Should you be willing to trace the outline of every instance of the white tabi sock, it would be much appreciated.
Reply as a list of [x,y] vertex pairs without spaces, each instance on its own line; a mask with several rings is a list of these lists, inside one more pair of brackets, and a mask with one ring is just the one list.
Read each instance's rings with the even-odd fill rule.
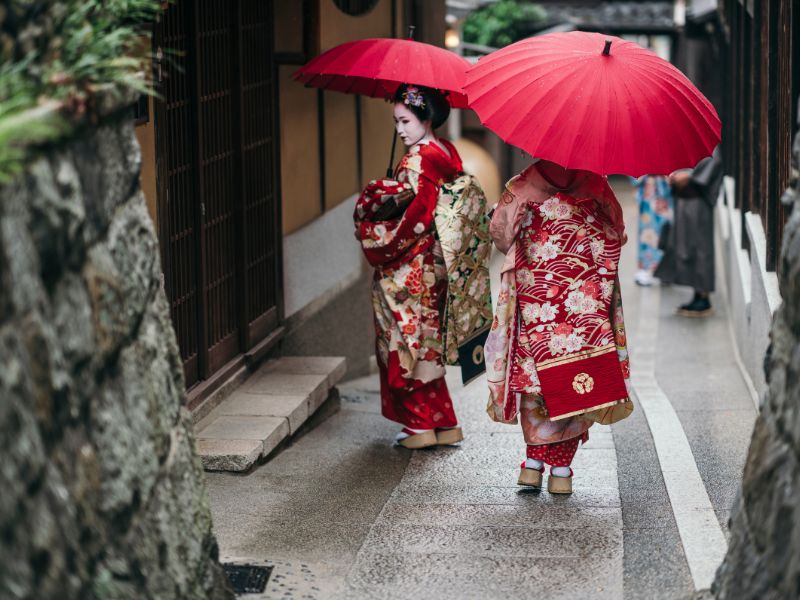
[[395,439],[396,443],[413,435],[419,434],[431,430],[417,430],[409,428],[404,428],[408,431],[412,431],[413,434],[408,433],[402,430],[396,435]]
[[571,473],[571,469],[568,467],[552,467],[551,470],[551,474],[558,477],[570,477]]
[[540,460],[530,458],[526,458],[525,464],[525,468],[529,469],[540,470],[543,468],[543,462]]

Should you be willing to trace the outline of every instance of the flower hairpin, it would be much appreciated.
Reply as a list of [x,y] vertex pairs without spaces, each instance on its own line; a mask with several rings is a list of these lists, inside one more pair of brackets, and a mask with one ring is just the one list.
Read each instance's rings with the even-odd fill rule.
[[409,86],[403,94],[403,100],[404,104],[421,108],[425,108],[425,100],[423,95],[421,91],[417,87],[413,86]]

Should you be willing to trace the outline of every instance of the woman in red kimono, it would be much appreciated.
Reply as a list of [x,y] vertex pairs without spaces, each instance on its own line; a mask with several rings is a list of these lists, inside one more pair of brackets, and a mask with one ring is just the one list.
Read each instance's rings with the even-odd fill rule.
[[551,466],[547,489],[552,493],[572,493],[572,461],[580,442],[588,440],[588,430],[594,422],[611,423],[627,416],[633,407],[628,398],[629,370],[617,269],[622,244],[625,240],[622,211],[605,178],[587,171],[569,170],[547,161],[538,161],[509,182],[492,218],[491,233],[496,245],[506,256],[495,316],[485,349],[490,399],[487,412],[494,421],[509,423],[521,422],[526,445],[526,458],[522,465],[518,484],[541,488],[545,463]]
[[394,97],[394,119],[397,132],[408,150],[397,166],[393,180],[372,181],[358,200],[354,216],[356,233],[367,259],[375,269],[372,293],[376,332],[376,352],[380,374],[382,412],[385,417],[404,426],[396,438],[397,443],[410,449],[457,443],[463,439],[444,377],[442,324],[444,304],[447,296],[447,274],[434,223],[434,213],[442,184],[453,181],[463,169],[460,158],[453,144],[436,137],[434,130],[443,124],[449,114],[449,105],[440,92],[420,86],[402,85]]

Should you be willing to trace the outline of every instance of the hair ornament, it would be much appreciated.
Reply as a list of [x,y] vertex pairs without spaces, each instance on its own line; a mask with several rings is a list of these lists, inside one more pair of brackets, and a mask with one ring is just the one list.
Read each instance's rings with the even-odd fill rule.
[[402,95],[404,104],[420,108],[425,108],[425,99],[421,91],[415,86],[408,86]]

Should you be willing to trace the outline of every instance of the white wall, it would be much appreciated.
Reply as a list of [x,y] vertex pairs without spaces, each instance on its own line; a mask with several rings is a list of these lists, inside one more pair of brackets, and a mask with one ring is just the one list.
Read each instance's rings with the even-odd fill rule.
[[[718,252],[725,291],[730,309],[730,321],[742,366],[750,378],[755,392],[760,399],[766,390],[766,383],[763,370],[763,361],[769,342],[769,334],[774,313],[781,301],[776,273],[766,271],[766,240],[760,216],[749,212],[745,214],[745,232],[750,242],[750,253],[741,248],[741,211],[732,207],[735,194],[735,181],[727,176],[718,204],[716,221]],[[727,196],[728,203],[723,202]]]
[[352,217],[355,201],[354,195],[304,227],[284,237],[284,277],[283,288],[286,319],[303,318],[319,309],[336,294],[358,279],[365,267],[360,247],[353,234],[354,228]]

